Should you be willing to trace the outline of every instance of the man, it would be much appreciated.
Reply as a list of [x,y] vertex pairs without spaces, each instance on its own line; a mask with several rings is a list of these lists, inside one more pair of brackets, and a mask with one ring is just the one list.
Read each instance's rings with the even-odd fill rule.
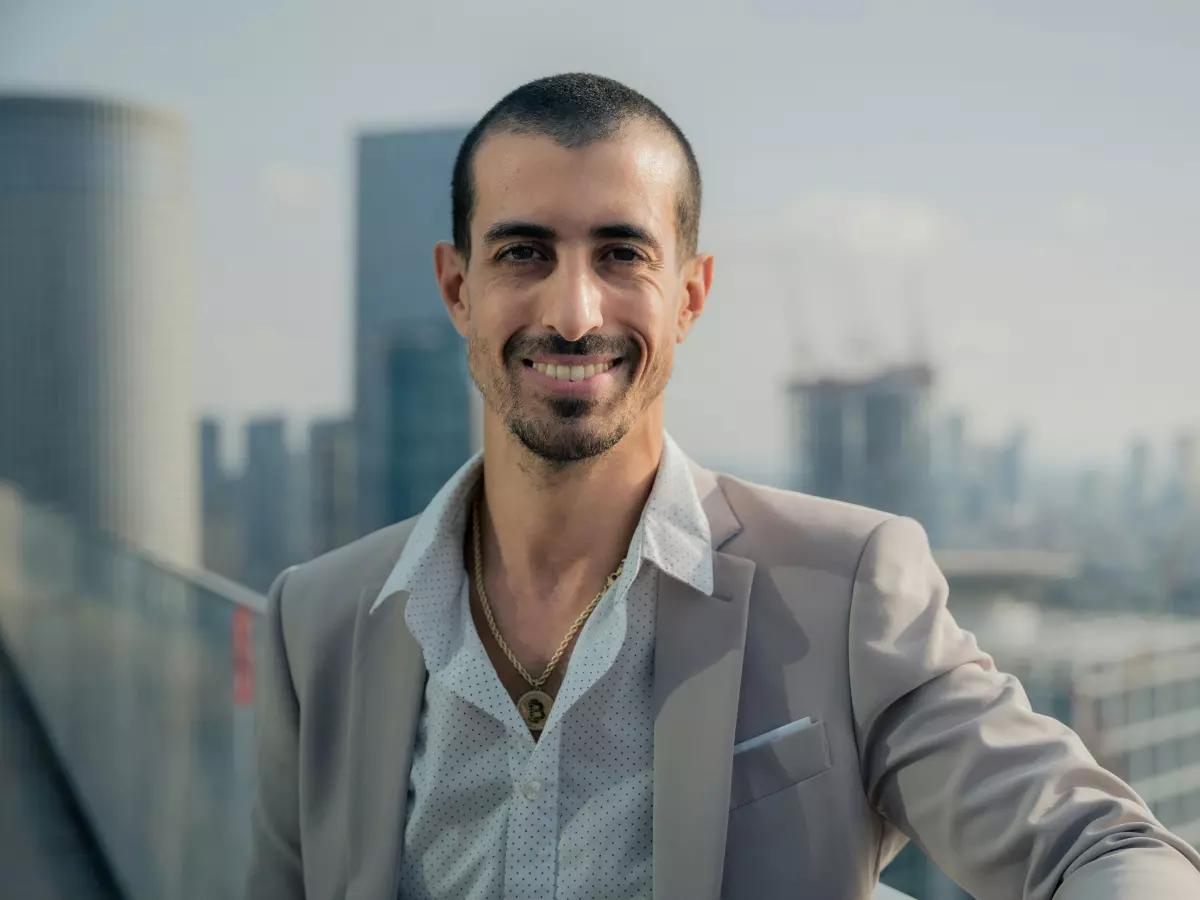
[[[701,194],[699,168],[686,138],[662,110],[629,88],[594,75],[565,75],[529,83],[501,100],[464,139],[452,185],[454,243],[435,247],[435,271],[449,315],[466,340],[470,370],[485,399],[483,451],[446,485],[423,514],[279,576],[270,595],[260,693],[259,784],[247,897],[257,900],[354,900],[644,898],[687,900],[869,897],[882,868],[910,837],[979,900],[1200,897],[1200,856],[1161,827],[1129,787],[1099,767],[1068,728],[1031,712],[1018,682],[1000,673],[947,612],[947,588],[914,521],[744,482],[694,466],[663,431],[663,397],[675,351],[705,307],[714,260],[696,249]],[[723,398],[713,398],[713,428],[720,423]]]

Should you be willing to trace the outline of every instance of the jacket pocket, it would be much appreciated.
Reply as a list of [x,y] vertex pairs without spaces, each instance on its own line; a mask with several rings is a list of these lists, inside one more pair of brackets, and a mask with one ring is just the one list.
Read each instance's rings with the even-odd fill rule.
[[736,809],[820,774],[832,767],[823,722],[815,721],[806,728],[737,754],[733,760],[730,800],[730,809]]

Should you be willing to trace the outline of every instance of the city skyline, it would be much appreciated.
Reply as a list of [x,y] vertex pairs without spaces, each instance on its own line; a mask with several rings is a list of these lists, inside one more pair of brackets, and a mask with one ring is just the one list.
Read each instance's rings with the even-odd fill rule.
[[[625,79],[667,107],[693,139],[707,178],[703,243],[717,254],[717,279],[708,311],[681,352],[668,403],[668,428],[698,460],[780,468],[786,461],[785,386],[802,351],[809,366],[839,365],[859,353],[895,361],[923,342],[942,376],[944,408],[968,408],[980,434],[993,439],[1019,425],[1030,428],[1034,457],[1115,460],[1139,436],[1160,445],[1195,422],[1190,393],[1198,378],[1193,339],[1200,327],[1200,263],[1190,251],[1200,191],[1196,122],[1183,112],[1200,104],[1200,63],[1185,39],[1200,25],[1200,11],[1150,4],[1134,19],[1109,2],[1058,8],[893,12],[871,3],[816,4],[788,14],[777,4],[753,3],[749,12],[684,19],[665,10],[625,17],[550,22],[477,6],[455,29],[456,44],[426,38],[435,15],[364,6],[356,16],[326,8],[242,11],[234,28],[209,11],[80,2],[69,17],[30,4],[7,7],[0,33],[0,89],[98,93],[167,108],[188,121],[195,159],[200,298],[194,338],[210,359],[197,370],[200,409],[235,422],[272,408],[299,420],[348,411],[352,392],[352,145],[362,128],[471,122],[508,87],[549,71],[586,68]],[[715,398],[730,398],[723,428],[711,429],[705,415]],[[182,54],[171,37],[186,32],[190,43]],[[679,46],[663,47],[667,27]]]

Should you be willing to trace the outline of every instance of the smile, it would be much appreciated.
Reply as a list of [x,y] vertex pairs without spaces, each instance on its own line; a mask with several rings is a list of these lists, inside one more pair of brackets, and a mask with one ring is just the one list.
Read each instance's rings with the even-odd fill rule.
[[620,362],[619,358],[596,364],[580,365],[563,365],[559,364],[527,361],[528,365],[536,371],[551,378],[561,381],[574,382],[586,381],[609,371]]
[[525,359],[523,371],[536,391],[553,396],[571,398],[598,398],[609,394],[619,387],[619,379],[625,368],[625,360],[621,357],[609,358],[593,357],[579,357],[577,361],[567,357],[550,358],[541,360]]

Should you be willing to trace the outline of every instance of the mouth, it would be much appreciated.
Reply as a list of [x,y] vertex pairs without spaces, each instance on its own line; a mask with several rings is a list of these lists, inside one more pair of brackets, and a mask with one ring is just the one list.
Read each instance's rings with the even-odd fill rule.
[[615,381],[625,361],[623,357],[599,359],[585,357],[576,361],[564,362],[557,360],[523,360],[525,370],[533,381],[545,390],[561,395],[584,396],[599,394]]

